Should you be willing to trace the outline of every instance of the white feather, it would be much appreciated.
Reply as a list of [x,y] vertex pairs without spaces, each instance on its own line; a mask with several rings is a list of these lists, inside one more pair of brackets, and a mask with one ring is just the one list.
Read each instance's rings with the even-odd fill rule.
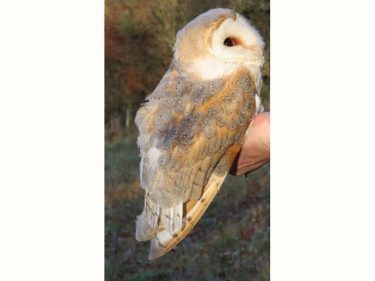
[[256,95],[255,94],[256,106],[256,113],[258,114],[264,111],[264,108],[261,102],[261,100],[260,96]]
[[151,167],[157,167],[159,158],[160,158],[161,152],[160,150],[154,147],[152,147],[148,150],[147,155],[147,156],[149,159]]
[[[244,66],[250,70],[254,77],[257,76],[258,72],[264,61],[262,52],[264,45],[264,43],[258,31],[241,15],[237,14],[236,20],[233,20],[231,17],[227,18],[213,34],[211,43],[211,47],[207,56],[198,58],[194,60],[188,71],[197,72],[202,80],[214,80],[231,74],[239,68]],[[223,44],[224,40],[229,37],[234,37],[241,41],[241,44],[231,47],[229,47]]]
[[230,63],[226,63],[216,58],[208,58],[206,59],[202,59],[196,60],[196,61],[193,65],[194,71],[197,71],[199,76],[203,80],[212,80],[217,79],[230,74],[235,71],[238,67],[238,65],[236,64]]

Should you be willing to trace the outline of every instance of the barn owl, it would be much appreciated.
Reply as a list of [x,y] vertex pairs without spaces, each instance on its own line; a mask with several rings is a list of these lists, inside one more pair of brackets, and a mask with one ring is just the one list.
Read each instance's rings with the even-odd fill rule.
[[172,249],[189,233],[201,217],[219,190],[250,128],[251,123],[257,113],[262,111],[260,92],[262,82],[261,69],[264,60],[263,55],[264,42],[257,30],[241,15],[229,9],[216,8],[208,11],[195,18],[177,33],[173,57],[170,67],[156,88],[137,112],[135,121],[139,131],[137,142],[140,149],[140,183],[145,192],[144,209],[136,221],[136,240],[141,241],[151,240],[149,260],[158,258]]

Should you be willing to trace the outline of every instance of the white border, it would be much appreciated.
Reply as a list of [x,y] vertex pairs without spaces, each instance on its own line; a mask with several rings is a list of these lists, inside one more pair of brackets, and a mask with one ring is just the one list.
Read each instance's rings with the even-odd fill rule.
[[371,1],[287,1],[271,1],[271,280],[375,280],[374,262],[375,258],[375,198],[374,161],[375,157],[374,78],[374,6]]
[[0,149],[0,221],[1,225],[0,244],[0,280],[104,280],[104,76],[104,1],[71,1],[3,1],[0,6],[0,32],[1,36],[0,53],[0,128],[1,132]]

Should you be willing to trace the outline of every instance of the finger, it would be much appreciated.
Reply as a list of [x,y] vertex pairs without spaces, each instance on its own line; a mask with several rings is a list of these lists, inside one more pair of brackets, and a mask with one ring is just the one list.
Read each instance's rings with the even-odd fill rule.
[[233,164],[230,172],[234,175],[240,175],[244,174],[261,166],[267,162],[270,158],[270,134],[269,129],[270,117],[269,113],[262,113],[257,116],[254,120],[252,124],[249,132],[242,147]]

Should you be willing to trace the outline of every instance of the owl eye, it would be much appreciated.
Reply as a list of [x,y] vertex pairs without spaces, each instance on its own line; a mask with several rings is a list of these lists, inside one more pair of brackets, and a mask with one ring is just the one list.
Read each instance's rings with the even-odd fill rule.
[[236,45],[235,42],[236,41],[232,38],[228,37],[224,40],[223,44],[228,47],[231,47]]

